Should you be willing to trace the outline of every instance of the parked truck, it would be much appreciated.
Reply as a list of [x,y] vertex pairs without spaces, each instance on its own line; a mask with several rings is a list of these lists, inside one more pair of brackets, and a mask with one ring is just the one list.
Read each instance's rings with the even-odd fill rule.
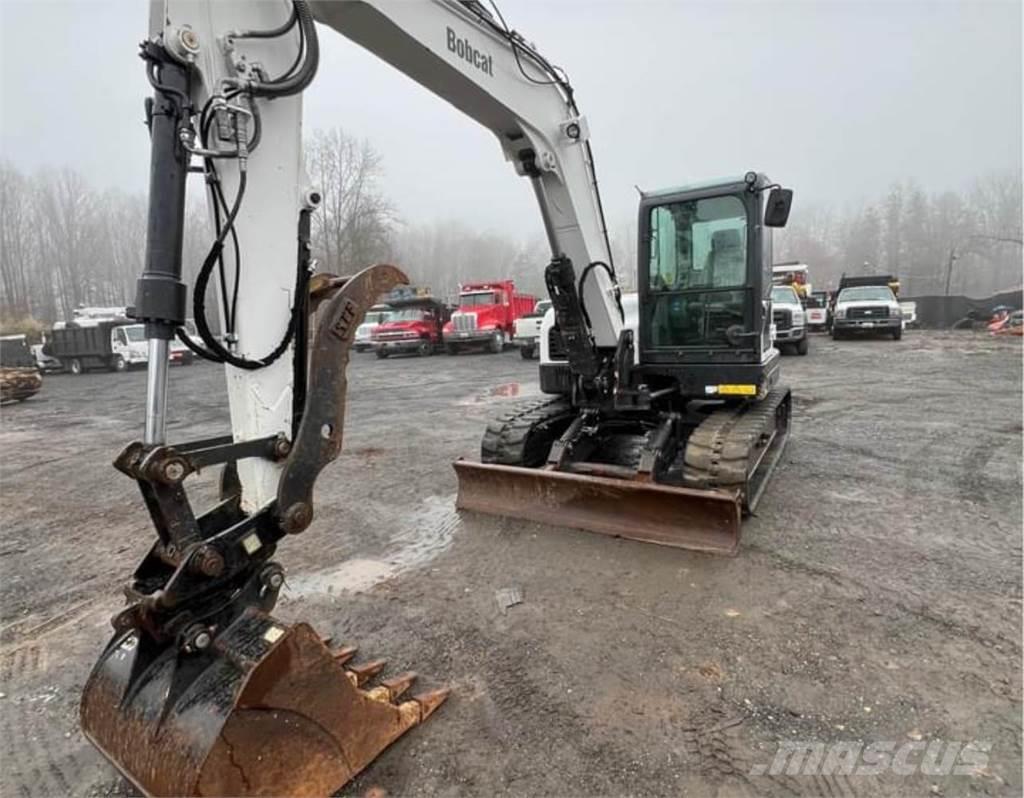
[[807,335],[806,310],[793,284],[774,285],[771,292],[772,326],[773,343],[784,354],[788,351],[801,355],[806,355],[810,349]]
[[381,324],[387,321],[391,312],[391,305],[380,303],[373,306],[366,314],[363,322],[356,329],[354,348],[356,352],[364,352],[374,349],[373,334]]
[[539,340],[544,316],[552,306],[551,300],[545,299],[537,302],[532,312],[516,320],[514,326],[513,345],[518,346],[522,359],[532,359],[539,356],[540,351]]
[[57,322],[49,335],[43,350],[45,354],[60,360],[64,369],[74,375],[79,375],[89,370],[102,369],[113,371],[124,371],[132,365],[146,363],[148,355],[147,343],[143,325],[133,323],[125,317],[109,319],[98,319],[82,318],[68,322]]
[[806,323],[809,331],[825,331],[830,327],[829,306],[829,297],[827,291],[813,291],[806,299],[804,303],[806,314]]
[[470,348],[483,348],[493,353],[500,353],[513,338],[516,320],[533,312],[538,301],[536,296],[517,293],[512,279],[493,282],[464,284],[460,288],[457,310],[452,314],[451,319],[443,328],[443,338],[446,353],[453,355]]
[[772,279],[773,285],[787,285],[793,288],[802,302],[812,295],[813,291],[809,276],[809,267],[804,263],[797,261],[788,261],[779,263],[773,265],[772,270],[773,274]]
[[442,330],[451,315],[451,307],[431,296],[411,296],[404,299],[389,300],[390,310],[385,318],[370,335],[377,358],[384,359],[396,354],[415,354],[419,356],[428,356],[441,349],[443,341]]
[[[57,322],[47,335],[41,351],[43,356],[59,361],[59,370],[76,375],[92,370],[125,371],[148,363],[148,344],[145,334],[145,325],[121,316],[110,318],[91,317],[76,313],[76,318],[69,322]],[[171,363],[189,365],[194,362],[194,354],[177,339],[171,339],[168,358]],[[192,338],[196,338],[195,326],[190,319],[183,326]]]

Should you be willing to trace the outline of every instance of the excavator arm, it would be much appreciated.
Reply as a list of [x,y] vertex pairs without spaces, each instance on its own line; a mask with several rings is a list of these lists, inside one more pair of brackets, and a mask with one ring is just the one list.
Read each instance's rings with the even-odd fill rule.
[[[331,651],[305,624],[289,625],[271,617],[284,571],[272,558],[281,539],[307,529],[314,517],[312,494],[317,475],[342,449],[347,359],[357,325],[378,296],[407,278],[396,268],[380,264],[346,276],[316,274],[309,230],[322,197],[303,172],[300,99],[320,66],[317,20],[368,49],[491,130],[514,169],[533,184],[553,256],[545,275],[581,394],[598,391],[620,337],[622,318],[585,119],[578,111],[570,84],[536,49],[475,2],[394,0],[307,2],[155,0],[141,54],[154,92],[146,110],[151,143],[150,197],[145,265],[131,314],[145,324],[150,349],[144,438],[123,449],[114,465],[138,484],[158,537],[126,588],[128,606],[113,618],[114,633],[82,692],[81,719],[85,735],[143,792],[156,795],[329,794],[348,781],[398,736],[430,715],[448,694],[444,689],[397,700],[416,677],[408,673],[363,689],[382,663],[351,664],[352,648]],[[199,355],[225,365],[232,427],[230,436],[176,444],[167,441],[167,350],[175,335]],[[215,236],[191,288],[183,282],[182,251],[187,181],[203,177]],[[193,511],[184,484],[190,475],[211,465],[224,465],[220,503],[202,514]],[[221,334],[215,334],[206,298],[213,283]],[[197,338],[182,330],[188,316],[195,317]]]

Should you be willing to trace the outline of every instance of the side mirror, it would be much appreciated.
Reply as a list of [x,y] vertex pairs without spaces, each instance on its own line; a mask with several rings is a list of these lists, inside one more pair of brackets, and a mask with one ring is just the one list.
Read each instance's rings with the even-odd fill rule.
[[764,215],[764,224],[769,227],[784,227],[787,223],[791,207],[793,190],[778,187],[771,190],[766,203]]

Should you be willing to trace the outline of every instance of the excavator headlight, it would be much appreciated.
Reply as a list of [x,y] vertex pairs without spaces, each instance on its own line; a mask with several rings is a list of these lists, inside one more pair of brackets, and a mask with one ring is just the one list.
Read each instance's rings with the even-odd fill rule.
[[322,201],[322,195],[320,191],[316,189],[310,189],[303,195],[303,203],[306,210],[312,211],[317,209],[320,205]]

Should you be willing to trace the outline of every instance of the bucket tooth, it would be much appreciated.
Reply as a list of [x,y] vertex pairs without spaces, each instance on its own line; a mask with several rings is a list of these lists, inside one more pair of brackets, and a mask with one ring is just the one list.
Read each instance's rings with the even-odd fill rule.
[[412,685],[417,678],[418,674],[412,671],[408,671],[391,678],[382,681],[380,687],[386,690],[389,700],[394,701],[406,692]]
[[332,652],[335,661],[342,665],[346,664],[348,662],[354,657],[358,650],[356,646],[347,646],[338,649]]
[[357,687],[361,687],[372,678],[382,672],[388,661],[384,659],[379,659],[358,665],[352,665],[347,667],[348,672],[355,677],[355,683]]
[[414,702],[418,705],[420,722],[424,721],[445,702],[450,693],[450,688],[442,688],[414,695],[410,703]]

